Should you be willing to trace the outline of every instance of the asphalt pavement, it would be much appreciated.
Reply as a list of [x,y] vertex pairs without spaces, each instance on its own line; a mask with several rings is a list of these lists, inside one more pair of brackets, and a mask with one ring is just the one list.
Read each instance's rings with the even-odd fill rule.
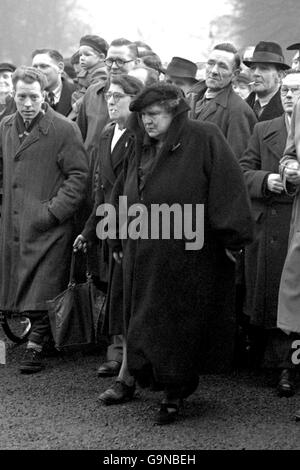
[[[229,375],[201,375],[197,391],[185,401],[181,415],[175,423],[165,426],[153,425],[153,417],[159,406],[161,394],[138,388],[134,400],[126,404],[108,407],[100,404],[97,397],[112,383],[113,379],[97,378],[96,369],[102,359],[106,348],[74,351],[67,353],[62,357],[46,358],[46,367],[42,372],[31,375],[23,375],[19,373],[18,365],[24,351],[24,345],[16,347],[6,339],[7,365],[0,365],[0,450],[202,450],[279,449],[300,450],[300,422],[295,422],[294,413],[300,406],[300,382],[295,396],[288,398],[279,398],[276,393],[276,376],[271,370],[256,374],[244,371]],[[4,334],[0,331],[0,339],[5,339]]]

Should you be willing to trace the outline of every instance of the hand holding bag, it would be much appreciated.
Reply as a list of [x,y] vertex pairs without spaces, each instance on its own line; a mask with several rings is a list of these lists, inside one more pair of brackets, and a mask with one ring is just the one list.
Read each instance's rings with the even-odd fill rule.
[[104,318],[105,302],[105,295],[93,285],[92,277],[89,271],[87,263],[86,282],[77,284],[74,278],[75,254],[73,251],[72,255],[69,281],[68,288],[53,299],[47,302],[50,322],[52,333],[55,343],[55,347],[59,349],[72,346],[95,344]]

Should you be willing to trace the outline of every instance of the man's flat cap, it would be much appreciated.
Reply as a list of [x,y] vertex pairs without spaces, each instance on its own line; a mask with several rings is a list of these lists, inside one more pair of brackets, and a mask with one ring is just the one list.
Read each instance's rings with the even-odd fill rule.
[[13,73],[16,69],[16,68],[13,64],[4,62],[2,63],[0,63],[0,71],[8,71]]

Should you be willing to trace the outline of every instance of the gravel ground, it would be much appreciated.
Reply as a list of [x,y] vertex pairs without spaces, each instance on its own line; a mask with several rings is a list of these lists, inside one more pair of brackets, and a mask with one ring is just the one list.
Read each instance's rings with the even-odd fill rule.
[[[7,365],[0,365],[0,449],[24,450],[28,449],[85,450],[183,450],[300,449],[300,423],[295,422],[293,416],[295,410],[300,407],[300,386],[295,396],[288,399],[277,397],[274,387],[276,377],[270,371],[257,375],[242,371],[231,376],[202,375],[198,389],[185,403],[183,412],[177,422],[167,426],[153,425],[153,416],[158,407],[161,394],[138,389],[135,398],[132,402],[118,406],[106,407],[97,402],[97,396],[111,384],[112,379],[99,379],[96,374],[96,369],[101,359],[101,351],[80,351],[57,358],[47,358],[47,367],[43,372],[31,375],[21,375],[17,366],[24,350],[24,345],[16,347],[7,341]],[[5,337],[0,331],[0,340]]]

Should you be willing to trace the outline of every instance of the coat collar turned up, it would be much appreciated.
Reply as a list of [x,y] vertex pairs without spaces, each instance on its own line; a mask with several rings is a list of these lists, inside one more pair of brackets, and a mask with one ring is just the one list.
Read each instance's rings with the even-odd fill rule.
[[17,122],[16,124],[17,116],[17,112],[7,118],[8,119],[4,122],[4,126],[9,127],[15,130],[16,134],[16,143],[17,145],[16,156],[19,154],[35,142],[39,140],[41,134],[48,135],[50,127],[56,114],[56,113],[49,105],[45,103],[44,109],[45,113],[43,117],[39,121],[26,138],[20,145],[18,145],[19,141],[17,129]]

